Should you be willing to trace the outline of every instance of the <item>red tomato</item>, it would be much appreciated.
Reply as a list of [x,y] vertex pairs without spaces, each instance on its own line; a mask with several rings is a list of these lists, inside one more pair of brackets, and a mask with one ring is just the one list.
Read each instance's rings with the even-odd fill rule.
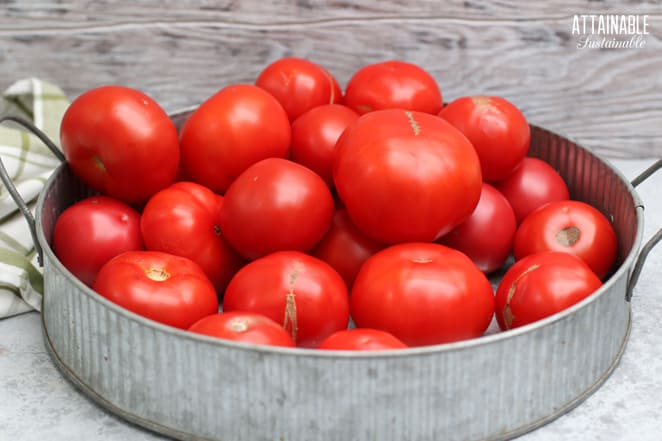
[[262,315],[248,312],[232,311],[208,316],[203,318],[192,325],[189,329],[189,331],[200,334],[216,337],[222,339],[230,340],[261,345],[279,346],[288,347],[294,347],[295,344],[290,335],[284,328],[272,320]]
[[552,166],[542,160],[530,157],[526,157],[510,176],[494,185],[508,200],[515,213],[518,224],[531,212],[537,208],[549,202],[569,199],[569,193],[568,188],[564,180]]
[[178,173],[180,152],[176,127],[161,107],[152,99],[140,91],[120,86],[104,86],[87,91],[74,100],[67,109],[61,122],[60,137],[62,148],[66,159],[73,172],[92,188],[108,195],[129,203],[141,203],[157,191],[171,184]]
[[292,124],[292,138],[291,153],[292,159],[318,173],[331,189],[334,185],[332,173],[333,155],[338,138],[347,127],[358,119],[358,114],[346,106],[335,104],[330,104],[316,107],[297,118]]
[[494,96],[470,96],[456,99],[442,109],[439,115],[461,131],[471,142],[477,152],[480,159],[483,179],[488,182],[493,182],[506,178],[517,166],[527,154],[530,144],[530,127],[524,115],[515,105],[503,98]]
[[558,252],[545,252],[530,255],[516,262],[507,270],[496,291],[496,318],[501,329],[506,330],[532,323],[561,311],[577,303],[591,294],[601,286],[601,281],[583,261],[574,255]]
[[391,334],[385,331],[375,329],[361,328],[356,328],[338,331],[334,333],[321,342],[318,349],[333,350],[357,350],[361,351],[370,350],[377,350],[400,349],[407,348],[408,346]]
[[53,250],[60,261],[71,273],[88,286],[92,285],[99,270],[108,260],[125,251],[144,249],[140,228],[140,214],[130,206],[116,199],[104,196],[93,196],[78,202],[64,210],[56,220],[53,232]]
[[239,270],[228,286],[223,301],[223,311],[248,311],[262,314],[283,325],[291,334],[298,346],[307,347],[317,347],[322,340],[334,332],[347,327],[349,320],[349,305],[347,289],[342,279],[333,268],[324,262],[309,255],[296,251],[280,251],[252,261]]
[[259,87],[271,93],[281,104],[289,116],[290,121],[294,121],[298,117],[312,108],[322,105],[342,102],[342,91],[336,79],[323,67],[309,60],[293,57],[286,57],[275,61],[267,66],[259,75],[255,83]]
[[189,179],[207,186],[216,193],[223,194],[236,177],[252,164],[269,157],[284,157],[288,156],[291,137],[291,129],[287,114],[280,104],[271,94],[256,86],[240,84],[226,87],[208,99],[195,110],[183,125],[181,131],[181,142],[183,174]]
[[218,312],[218,299],[213,285],[198,265],[189,259],[157,251],[126,251],[109,261],[100,269],[92,288],[102,296],[126,309],[149,319],[178,328],[187,329],[194,323],[207,316]]
[[331,227],[319,243],[311,250],[310,254],[328,263],[341,275],[347,286],[351,288],[357,274],[365,260],[370,256],[386,246],[369,238],[354,226],[344,208],[338,208],[334,215]]
[[365,234],[378,242],[391,243],[435,240],[448,232],[468,218],[478,203],[482,182],[478,157],[473,147],[460,132],[442,119],[425,113],[394,109],[371,112],[362,116],[343,133],[336,146],[333,174],[337,192],[354,224]]
[[407,243],[392,246],[381,251],[368,258],[358,274],[352,289],[350,298],[351,314],[357,327],[380,329],[389,332],[410,346],[418,346],[452,342],[481,336],[489,326],[494,313],[494,299],[492,287],[486,276],[477,268],[469,258],[459,251],[435,243]]
[[360,114],[364,114],[371,111],[396,108],[433,114],[437,114],[442,108],[442,93],[435,79],[425,70],[414,64],[398,60],[391,60],[367,65],[356,71],[346,86],[344,104]]
[[594,207],[581,201],[568,200],[548,203],[529,214],[523,221],[517,230],[514,242],[514,257],[518,260],[528,255],[546,251],[555,251],[571,253],[581,258],[596,274],[600,278],[605,277],[613,267],[616,260],[618,244],[616,234],[609,220],[598,210]]
[[226,193],[220,220],[221,229],[229,243],[245,258],[252,259],[280,250],[290,250],[309,251],[324,235],[330,226],[334,211],[334,200],[329,189],[321,178],[308,168],[288,160],[279,158],[268,158],[251,166],[234,181]]
[[239,255],[226,241],[221,231],[220,220],[223,198],[202,185],[191,182],[178,182],[152,196],[144,208],[141,221],[141,230],[147,249],[166,252],[191,259],[199,265],[215,286],[220,296],[233,275],[243,264],[243,260]]
[[441,243],[456,249],[464,253],[485,273],[491,273],[502,267],[512,251],[513,242],[517,226],[515,215],[507,199],[497,190],[489,184],[483,183],[480,199],[475,209],[468,219],[438,241]]

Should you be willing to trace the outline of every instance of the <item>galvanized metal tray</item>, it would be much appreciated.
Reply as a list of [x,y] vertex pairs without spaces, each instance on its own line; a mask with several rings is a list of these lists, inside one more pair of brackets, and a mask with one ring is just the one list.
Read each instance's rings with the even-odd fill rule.
[[[643,205],[631,184],[605,160],[565,138],[533,125],[531,155],[544,159],[561,173],[574,197],[596,206],[612,220],[619,240],[618,268],[596,293],[565,311],[525,327],[462,342],[392,351],[356,353],[268,347],[235,343],[197,335],[155,323],[125,310],[95,294],[61,265],[50,247],[55,220],[67,206],[93,193],[63,164],[53,173],[37,202],[34,239],[43,251],[45,292],[42,312],[43,338],[53,360],[65,377],[101,406],[131,422],[181,440],[255,441],[266,440],[381,440],[433,440],[462,441],[507,439],[537,428],[577,406],[608,378],[624,352],[631,327],[630,296],[648,252],[662,237],[660,232],[642,248]],[[188,111],[171,116],[178,125],[186,118]],[[655,170],[650,169],[635,184]]]

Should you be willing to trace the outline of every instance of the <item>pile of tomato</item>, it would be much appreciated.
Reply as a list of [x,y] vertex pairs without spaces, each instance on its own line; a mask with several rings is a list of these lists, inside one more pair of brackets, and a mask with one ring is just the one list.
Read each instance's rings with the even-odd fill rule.
[[[565,181],[548,163],[528,156],[531,129],[524,115],[511,101],[499,96],[464,96],[444,104],[438,82],[419,65],[395,60],[366,65],[357,70],[343,90],[329,70],[307,59],[280,58],[264,68],[253,84],[226,85],[191,112],[179,130],[157,102],[138,90],[122,86],[104,86],[87,91],[74,100],[62,118],[60,143],[71,170],[98,194],[69,206],[56,220],[52,243],[55,253],[70,273],[101,296],[135,313],[164,324],[220,338],[252,343],[307,348],[356,350],[389,349],[453,342],[482,336],[495,317],[502,331],[525,325],[561,311],[593,293],[614,268],[618,242],[610,221],[596,208],[571,198]],[[505,273],[495,291],[487,277],[498,270]]]

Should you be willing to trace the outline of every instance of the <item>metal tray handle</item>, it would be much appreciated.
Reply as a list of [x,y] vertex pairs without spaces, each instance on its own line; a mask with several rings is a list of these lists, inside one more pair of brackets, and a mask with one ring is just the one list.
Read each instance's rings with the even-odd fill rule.
[[[43,267],[43,251],[37,237],[35,219],[27,205],[18,192],[7,172],[1,159],[0,160],[0,178],[19,208],[26,220],[37,252],[39,265]],[[650,252],[662,238],[662,228],[642,247],[634,266],[629,276],[627,286],[625,297],[626,301],[630,301],[632,297],[634,288],[638,280],[646,259]],[[64,162],[65,158],[63,154],[53,142],[38,128],[31,122],[22,118],[10,116],[0,118],[0,125],[6,121],[11,121],[23,126],[40,139],[53,153],[57,158]],[[634,188],[647,179],[662,167],[662,158],[641,173],[630,182]]]

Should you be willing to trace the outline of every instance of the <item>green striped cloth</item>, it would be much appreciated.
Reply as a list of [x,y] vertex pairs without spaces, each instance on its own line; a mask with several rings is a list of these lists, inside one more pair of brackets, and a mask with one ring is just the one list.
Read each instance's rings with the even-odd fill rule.
[[[40,311],[43,289],[43,279],[30,233],[26,222],[4,185],[0,184],[0,318],[8,317],[36,309]],[[49,150],[36,137],[14,124],[7,122],[0,126],[0,156],[19,193],[32,209],[37,197],[43,188],[46,180],[59,162]],[[26,78],[16,82],[6,89],[0,102],[0,116],[12,115],[27,118],[48,135],[55,143],[59,145],[59,126],[64,112],[69,103],[61,89],[53,85],[35,78]]]

